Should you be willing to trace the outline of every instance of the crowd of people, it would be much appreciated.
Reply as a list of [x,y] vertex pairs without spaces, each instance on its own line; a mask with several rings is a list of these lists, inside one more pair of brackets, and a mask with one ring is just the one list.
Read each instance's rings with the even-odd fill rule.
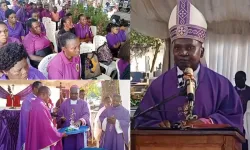
[[[80,47],[81,43],[93,43],[94,36],[91,29],[91,16],[87,16],[83,14],[79,13],[78,17],[78,21],[75,25],[73,22],[73,17],[70,11],[70,6],[67,4],[61,7],[63,8],[58,13],[56,5],[50,12],[48,4],[34,3],[16,2],[11,10],[7,7],[7,2],[4,1],[0,3],[0,29],[1,33],[0,40],[0,50],[2,55],[0,61],[1,66],[0,69],[0,77],[5,80],[12,79],[67,79],[71,80],[80,79],[83,77],[85,67],[83,62],[88,59],[81,60],[80,53]],[[116,68],[122,73],[124,72],[124,64],[128,71],[130,68],[130,62],[127,58],[129,57],[129,47],[125,45],[126,49],[122,48],[125,42],[129,43],[128,39],[126,36],[126,29],[128,26],[128,22],[121,20],[116,23],[112,23],[108,24],[106,37],[108,46],[112,54],[113,58],[119,57],[119,64],[123,64],[123,68]],[[56,28],[57,32],[56,36],[57,50],[54,44],[50,41],[46,35],[46,33],[50,32],[43,23],[43,18],[49,18],[56,23]],[[56,54],[56,55],[49,64],[47,69],[48,73],[48,76],[44,75],[39,75],[42,73],[38,69],[39,64],[42,60],[42,59],[51,54]],[[11,75],[6,73],[15,68],[19,69],[15,74]],[[128,74],[121,74],[121,79],[129,79]],[[17,62],[19,62],[26,59],[27,63],[23,62],[18,66]],[[127,52],[122,52],[119,55],[120,49]],[[9,63],[5,63],[8,59]],[[33,69],[33,73],[29,71]],[[4,54],[5,58],[2,57]]]
[[[87,147],[85,141],[93,134],[97,142],[97,147],[98,147],[110,150],[126,150],[123,148],[128,147],[129,141],[129,123],[130,119],[129,111],[121,105],[121,95],[116,94],[111,97],[104,97],[102,103],[93,123],[92,124],[89,104],[87,103],[84,90],[75,85],[71,86],[69,98],[65,98],[62,92],[60,98],[57,102],[55,108],[51,107],[51,103],[50,96],[51,92],[49,88],[45,86],[39,81],[35,81],[32,85],[32,91],[24,100],[22,104],[20,116],[19,130],[17,146],[17,150],[28,149],[51,149],[78,150]],[[57,129],[68,127],[70,126],[72,111],[74,109],[74,125],[78,127],[83,126],[87,126],[95,132],[88,131],[87,137],[82,134],[67,135],[66,133],[60,133]],[[94,124],[94,126],[90,125]]]

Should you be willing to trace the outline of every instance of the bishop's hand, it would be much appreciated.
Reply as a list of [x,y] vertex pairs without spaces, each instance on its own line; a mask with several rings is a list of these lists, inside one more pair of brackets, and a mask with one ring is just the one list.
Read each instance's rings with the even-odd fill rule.
[[113,115],[112,117],[108,117],[107,119],[108,123],[113,124],[117,123],[116,122],[116,119]]
[[76,121],[74,125],[77,127],[80,127],[82,123],[79,119],[77,122]]
[[170,122],[167,120],[164,121],[159,124],[160,127],[166,128],[170,128],[171,126]]

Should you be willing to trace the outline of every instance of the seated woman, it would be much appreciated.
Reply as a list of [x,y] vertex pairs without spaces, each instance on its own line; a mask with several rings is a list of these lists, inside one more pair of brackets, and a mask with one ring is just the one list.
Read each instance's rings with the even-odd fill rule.
[[90,26],[89,26],[87,21],[87,17],[82,14],[81,13],[78,17],[79,22],[74,26],[75,28],[76,35],[80,40],[80,42],[87,42],[85,43],[91,42],[93,41],[93,37],[94,37],[91,30]]
[[[39,12],[36,11],[31,13],[31,18],[28,18],[31,19],[32,18],[38,20],[39,23],[40,23],[41,31],[41,32],[46,34],[46,30],[44,24],[43,23],[39,21],[40,20],[39,16]],[[26,31],[25,29],[26,35],[29,33],[29,28],[26,24]]]
[[113,23],[109,23],[106,29],[106,30],[108,33],[106,36],[107,41],[109,49],[110,49],[113,56],[113,57],[117,57],[121,43],[117,34],[118,34],[119,30],[119,29],[118,25]]
[[55,56],[50,62],[48,65],[47,72],[48,70],[48,79],[62,79],[75,80],[80,79],[81,73],[80,56],[80,42],[76,35],[70,32],[67,32],[62,35],[59,38],[60,44],[61,42],[62,51]]
[[17,19],[15,11],[11,9],[7,9],[9,10],[6,10],[5,15],[7,19],[7,20],[4,21],[8,28],[10,38],[11,37],[12,37],[16,38],[20,40],[20,42],[22,41],[25,35],[25,31],[24,31],[22,23],[17,21]]
[[13,37],[9,37],[8,33],[8,29],[6,24],[4,22],[0,21],[0,33],[2,33],[0,37],[0,47],[1,47],[7,44],[8,43],[12,43],[17,42],[15,43],[21,44],[21,42],[17,39]]
[[25,37],[23,41],[23,44],[29,56],[31,65],[36,68],[38,67],[38,65],[43,58],[48,55],[53,53],[53,49],[51,43],[46,36],[44,32],[43,34],[41,31],[40,22],[39,24],[38,20],[32,18],[27,21],[27,25],[29,29],[29,32]]
[[128,26],[128,22],[126,22],[123,18],[120,22],[120,26],[118,34],[119,39],[122,44],[126,41],[127,37],[126,39],[126,31]]
[[7,80],[16,79],[29,80],[42,79],[46,79],[44,75],[39,71],[36,69],[32,67],[27,63],[27,59],[28,55],[26,52],[26,51],[23,46],[16,43],[9,43],[1,48],[0,49],[0,58],[1,56],[0,63],[0,69],[3,73],[3,74],[0,78],[0,80]]
[[117,65],[118,67],[117,69],[119,70],[120,78],[120,79],[124,79],[129,80],[130,78],[130,42],[129,40],[125,42],[123,46],[121,46],[118,56],[119,60]]
[[57,42],[58,48],[58,52],[61,52],[61,45],[58,39],[59,39],[59,37],[63,34],[67,32],[71,32],[71,33],[75,34],[75,31],[72,20],[69,16],[66,16],[62,18],[61,21],[61,25],[59,29],[59,31],[57,35]]

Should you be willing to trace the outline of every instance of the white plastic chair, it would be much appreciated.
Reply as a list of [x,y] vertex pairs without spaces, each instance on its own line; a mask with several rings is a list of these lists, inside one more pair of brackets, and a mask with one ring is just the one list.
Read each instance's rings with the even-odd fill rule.
[[118,66],[118,63],[120,59],[118,57],[116,60],[116,65],[117,73],[118,81],[120,78],[120,74]]
[[58,53],[56,53],[48,55],[42,59],[38,66],[38,70],[43,73],[43,74],[47,79],[48,77],[47,67],[49,63],[57,54]]
[[90,26],[91,30],[93,34],[93,36],[96,36],[97,34],[97,27],[95,26]]
[[92,43],[87,43],[83,42],[82,44],[81,42],[80,49],[80,54],[86,53],[90,53],[94,51],[95,51],[94,47]]
[[107,42],[107,41],[106,37],[100,35],[96,35],[95,37],[94,35],[93,42],[95,49],[96,50],[102,45],[106,42]]

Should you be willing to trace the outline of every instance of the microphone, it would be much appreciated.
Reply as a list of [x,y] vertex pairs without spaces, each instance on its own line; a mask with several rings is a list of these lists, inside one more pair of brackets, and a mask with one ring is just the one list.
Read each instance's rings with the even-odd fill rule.
[[190,106],[192,106],[193,108],[194,104],[195,94],[196,87],[196,83],[195,79],[193,75],[193,69],[191,68],[186,68],[184,72],[184,78],[186,85],[187,89],[186,87],[187,93],[187,98],[189,102]]

